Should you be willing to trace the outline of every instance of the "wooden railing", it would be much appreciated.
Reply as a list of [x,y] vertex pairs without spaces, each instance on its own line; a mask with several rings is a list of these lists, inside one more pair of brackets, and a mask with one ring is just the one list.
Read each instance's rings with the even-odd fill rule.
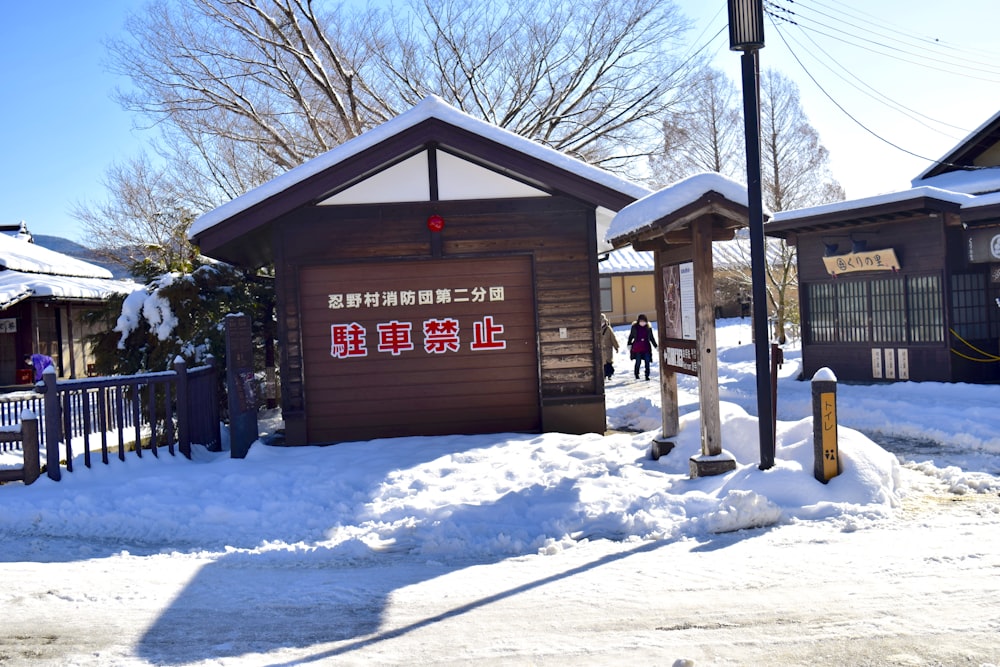
[[23,467],[17,468],[0,470],[0,482],[22,481],[27,485],[32,484],[40,475],[39,422],[37,416],[29,410],[24,410],[20,416],[20,422],[16,425],[11,425],[0,427],[0,450],[5,451],[16,449],[21,449],[23,458]]
[[177,359],[173,370],[129,376],[113,376],[59,381],[54,372],[44,373],[35,390],[41,396],[28,396],[0,402],[0,425],[5,425],[24,408],[33,409],[39,416],[39,440],[44,445],[46,473],[53,480],[60,480],[62,466],[72,473],[75,447],[82,449],[84,466],[90,467],[95,456],[99,455],[106,465],[114,453],[123,462],[129,450],[142,458],[144,450],[158,457],[163,447],[172,456],[177,451],[190,459],[192,444],[204,445],[213,450],[221,449],[218,371],[212,358],[206,366],[188,369],[183,359]]

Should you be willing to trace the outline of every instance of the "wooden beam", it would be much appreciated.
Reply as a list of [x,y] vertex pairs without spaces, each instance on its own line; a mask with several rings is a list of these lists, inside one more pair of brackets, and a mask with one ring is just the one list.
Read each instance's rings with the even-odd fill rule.
[[665,300],[663,280],[663,267],[686,260],[676,260],[665,252],[657,252],[654,256],[654,276],[658,337],[659,344],[658,351],[658,359],[660,368],[661,412],[661,438],[669,438],[677,435],[679,431],[679,399],[676,372],[666,370],[664,363],[664,345],[666,321],[665,312]]
[[722,453],[718,381],[718,369],[714,309],[713,261],[712,246],[712,228],[710,219],[704,218],[694,223],[691,232],[694,256],[694,282],[696,317],[696,340],[698,347],[698,361],[699,395],[701,415],[701,443],[703,456],[716,456]]

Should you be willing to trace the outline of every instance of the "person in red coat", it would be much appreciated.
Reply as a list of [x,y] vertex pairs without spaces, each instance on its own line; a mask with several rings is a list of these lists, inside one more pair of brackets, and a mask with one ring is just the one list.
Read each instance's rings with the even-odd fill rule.
[[645,315],[641,313],[632,325],[627,342],[630,350],[631,359],[635,360],[634,373],[635,378],[639,379],[640,368],[643,362],[645,363],[645,379],[650,380],[650,364],[652,360],[652,350],[657,347],[653,332]]

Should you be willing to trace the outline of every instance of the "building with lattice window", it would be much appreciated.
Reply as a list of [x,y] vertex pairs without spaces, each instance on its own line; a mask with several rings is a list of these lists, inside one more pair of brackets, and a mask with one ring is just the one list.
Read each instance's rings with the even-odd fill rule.
[[830,367],[839,379],[859,381],[886,380],[1000,382],[1000,112],[913,181],[909,190],[776,214],[764,228],[769,235],[784,238],[797,248],[804,376],[811,377],[820,367]]

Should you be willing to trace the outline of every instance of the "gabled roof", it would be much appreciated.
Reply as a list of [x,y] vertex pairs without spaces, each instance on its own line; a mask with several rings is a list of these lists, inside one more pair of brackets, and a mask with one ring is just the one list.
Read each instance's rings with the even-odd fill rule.
[[272,221],[298,208],[323,201],[333,194],[404,161],[430,146],[440,147],[452,154],[550,193],[567,195],[613,212],[648,194],[649,190],[628,180],[511,132],[472,117],[431,96],[401,115],[305,163],[198,218],[191,227],[188,237],[199,245],[204,254],[240,264],[263,264],[270,260],[270,236],[266,232]]
[[[1000,156],[996,152],[1000,143],[1000,111],[961,141],[938,161],[923,172],[912,181],[912,185],[916,187],[928,179],[955,171],[963,171],[963,167],[967,168],[1000,166],[996,158]],[[989,164],[984,164],[982,158],[988,151],[993,153],[995,159],[988,159]],[[946,185],[934,183],[940,187],[949,187]]]
[[0,267],[23,272],[53,275],[110,279],[114,276],[110,271],[94,264],[45,248],[17,237],[0,234]]
[[[736,228],[748,225],[748,195],[746,186],[715,172],[704,172],[684,179],[647,196],[625,207],[614,217],[606,239],[615,247],[641,244],[652,239],[666,241],[669,233],[685,228],[695,217],[710,215],[718,221],[717,226],[725,227],[731,239]],[[684,243],[688,242],[685,234]]]

